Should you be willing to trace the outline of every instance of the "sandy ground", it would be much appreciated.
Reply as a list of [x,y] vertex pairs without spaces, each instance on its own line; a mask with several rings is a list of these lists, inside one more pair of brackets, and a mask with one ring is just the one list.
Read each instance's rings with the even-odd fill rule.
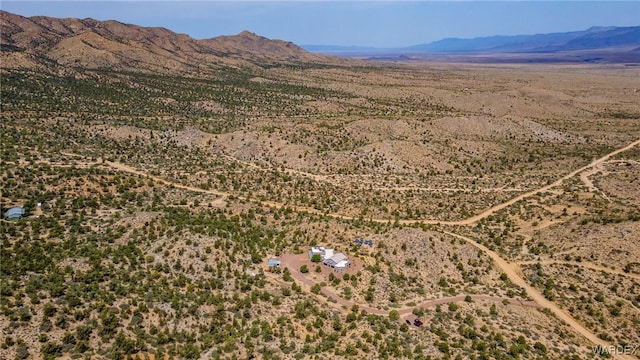
[[[403,317],[410,315],[415,308],[427,308],[449,303],[464,301],[467,296],[476,301],[485,301],[501,303],[506,299],[510,304],[537,308],[541,307],[537,302],[520,299],[503,298],[483,295],[472,294],[468,295],[460,295],[436,299],[425,300],[410,307],[401,307],[390,309],[383,309],[372,307],[365,303],[357,303],[343,298],[324,286],[321,290],[322,295],[333,300],[342,307],[349,309],[355,305],[371,314],[382,315],[388,315],[390,310],[396,310]],[[305,254],[283,254],[278,258],[282,261],[281,268],[287,267],[295,280],[309,289],[314,285],[324,281],[328,281],[326,274],[334,270],[322,265],[323,271],[320,275],[314,276],[314,270],[315,264],[311,262]],[[306,264],[309,268],[310,272],[306,274],[302,274],[299,270],[301,266]],[[358,265],[349,268],[345,273],[350,274],[357,272]],[[333,272],[338,276],[343,273]]]

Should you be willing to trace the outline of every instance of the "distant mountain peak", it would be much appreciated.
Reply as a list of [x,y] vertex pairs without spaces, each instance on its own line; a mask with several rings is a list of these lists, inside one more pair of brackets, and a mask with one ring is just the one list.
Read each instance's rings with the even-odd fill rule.
[[592,26],[585,31],[590,32],[598,32],[611,30],[617,28],[614,26]]
[[256,38],[262,38],[264,37],[260,36],[253,32],[246,30],[244,30],[237,35],[241,37]]

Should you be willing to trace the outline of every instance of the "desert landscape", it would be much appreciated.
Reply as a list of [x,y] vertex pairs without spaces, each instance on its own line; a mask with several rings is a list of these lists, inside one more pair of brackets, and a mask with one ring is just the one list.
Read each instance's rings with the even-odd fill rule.
[[[1,87],[1,164],[2,212],[22,206],[24,216],[0,221],[0,359],[101,358],[166,359],[319,359],[323,357],[362,359],[548,359],[637,358],[640,353],[640,70],[635,64],[485,64],[366,61],[311,54],[292,44],[248,33],[208,40],[116,23],[22,17],[2,12]],[[327,246],[347,255],[350,265],[339,272],[306,256],[312,246]],[[370,246],[353,241],[370,238]],[[275,257],[280,265],[267,265]]]

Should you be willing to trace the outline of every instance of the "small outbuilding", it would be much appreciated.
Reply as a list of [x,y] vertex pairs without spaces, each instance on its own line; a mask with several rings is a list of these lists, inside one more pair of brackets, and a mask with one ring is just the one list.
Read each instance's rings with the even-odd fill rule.
[[25,216],[25,211],[23,207],[14,207],[7,210],[4,215],[6,219],[11,220],[15,220],[20,219]]
[[314,255],[318,255],[321,256],[322,259],[324,259],[325,248],[323,247],[314,247],[316,246],[312,247],[308,254],[309,259],[312,259]]
[[281,261],[274,257],[268,260],[268,267],[271,268],[279,267],[281,265]]

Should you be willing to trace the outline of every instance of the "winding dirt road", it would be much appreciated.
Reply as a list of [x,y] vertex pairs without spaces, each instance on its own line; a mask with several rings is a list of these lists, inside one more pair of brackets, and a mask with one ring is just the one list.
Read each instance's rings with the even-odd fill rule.
[[[200,193],[204,193],[213,195],[220,196],[220,199],[217,199],[213,202],[223,204],[225,199],[231,194],[215,190],[208,190],[192,186],[185,185],[168,180],[146,173],[135,168],[121,163],[109,161],[99,162],[101,161],[95,161],[93,162],[86,162],[87,165],[96,165],[103,164],[117,170],[151,179],[156,182],[172,187]],[[67,152],[61,152],[62,155],[84,158],[83,155]]]
[[[612,345],[601,339],[593,332],[586,328],[569,314],[554,303],[545,298],[538,290],[528,284],[522,276],[522,272],[516,264],[511,264],[502,258],[495,252],[483,245],[478,243],[472,239],[461,235],[445,231],[442,232],[466,241],[482,251],[493,259],[498,266],[508,277],[510,281],[524,289],[532,300],[541,306],[550,310],[557,317],[594,344],[606,347]],[[633,357],[625,355],[618,355],[619,358],[628,359],[633,359]]]
[[[517,202],[540,193],[548,191],[552,188],[561,185],[563,181],[569,179],[586,170],[599,165],[603,163],[613,156],[629,150],[634,147],[640,145],[640,139],[624,147],[618,149],[574,171],[547,185],[520,195],[502,203],[489,208],[476,215],[465,219],[453,221],[446,221],[429,219],[413,220],[398,220],[401,225],[421,224],[460,225],[472,225],[481,220]],[[206,190],[201,188],[185,185],[164,179],[160,177],[151,175],[130,166],[121,163],[109,161],[104,161],[104,164],[118,170],[150,178],[163,184],[196,192],[212,194],[224,198],[234,195],[230,193],[214,190]],[[263,205],[280,209],[286,207],[298,212],[304,212],[346,220],[355,220],[353,216],[348,216],[337,213],[328,213],[312,208],[269,201],[262,201],[241,196],[235,195],[239,199],[258,203]],[[365,220],[380,223],[388,223],[392,219],[367,219]],[[74,157],[84,158],[84,156],[78,154],[67,152],[61,152],[61,154]],[[95,161],[88,164],[101,164],[102,162]]]
[[626,146],[613,151],[600,158],[593,161],[591,163],[573,171],[557,180],[547,185],[515,197],[503,203],[494,206],[485,210],[481,213],[463,220],[450,222],[440,222],[441,224],[452,225],[468,225],[473,224],[517,202],[527,198],[549,190],[554,187],[561,185],[563,181],[567,180],[588,169],[599,165],[603,163],[613,156],[631,149],[636,146],[640,145],[640,138]]

